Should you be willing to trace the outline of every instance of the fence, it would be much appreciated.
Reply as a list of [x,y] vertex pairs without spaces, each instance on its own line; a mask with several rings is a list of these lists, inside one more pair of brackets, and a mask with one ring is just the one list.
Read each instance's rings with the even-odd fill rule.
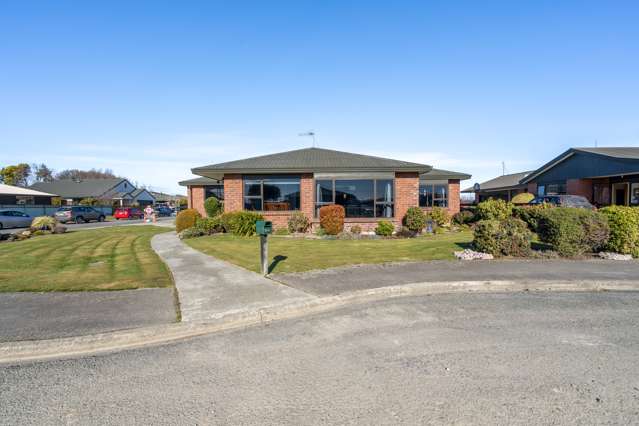
[[[13,205],[8,205],[0,204],[0,210],[7,210],[18,211],[23,212],[33,217],[40,216],[51,216],[60,208],[59,206],[45,205],[31,205],[27,204]],[[113,209],[111,206],[90,206],[106,215],[112,215]]]

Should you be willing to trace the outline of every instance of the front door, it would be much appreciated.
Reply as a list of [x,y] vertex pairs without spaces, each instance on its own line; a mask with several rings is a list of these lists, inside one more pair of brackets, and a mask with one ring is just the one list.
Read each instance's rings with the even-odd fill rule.
[[628,183],[617,183],[613,185],[613,204],[618,205],[628,205]]

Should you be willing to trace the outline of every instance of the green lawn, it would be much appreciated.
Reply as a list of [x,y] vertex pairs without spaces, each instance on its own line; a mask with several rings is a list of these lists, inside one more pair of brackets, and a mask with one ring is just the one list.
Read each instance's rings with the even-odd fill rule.
[[150,240],[153,235],[169,230],[153,226],[127,226],[69,232],[65,234],[40,236],[17,242],[0,242],[0,291],[65,291],[88,290],[115,290],[151,287],[167,287],[172,285],[172,279],[166,266],[150,247]]
[[[298,272],[353,264],[446,259],[454,259],[453,251],[464,249],[472,240],[472,233],[468,231],[454,233],[448,233],[409,239],[345,240],[322,240],[290,238],[279,236],[269,236],[269,256],[272,260],[272,273]],[[226,234],[184,240],[188,245],[205,253],[254,271],[259,272],[259,239],[255,237],[238,237]]]

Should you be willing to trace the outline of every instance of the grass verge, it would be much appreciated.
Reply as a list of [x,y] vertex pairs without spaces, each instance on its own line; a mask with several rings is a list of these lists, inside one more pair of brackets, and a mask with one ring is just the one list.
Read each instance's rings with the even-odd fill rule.
[[[425,236],[409,239],[347,240],[323,240],[290,238],[273,235],[269,239],[269,255],[271,262],[271,273],[299,272],[355,264],[454,259],[453,252],[468,247],[472,239],[472,233],[468,231]],[[227,234],[184,240],[188,245],[205,253],[230,262],[256,272],[260,271],[259,258],[259,239],[255,237],[239,237]]]
[[65,234],[41,236],[18,242],[9,242],[0,244],[0,292],[31,291],[61,291],[116,290],[172,286],[172,279],[166,266],[152,249],[149,241],[154,235],[170,230],[152,226],[127,226],[69,232]]

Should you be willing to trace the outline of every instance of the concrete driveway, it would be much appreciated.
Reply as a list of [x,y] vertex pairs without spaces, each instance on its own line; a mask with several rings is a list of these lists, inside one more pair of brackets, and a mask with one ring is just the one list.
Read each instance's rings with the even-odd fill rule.
[[319,315],[203,337],[163,346],[70,360],[0,366],[0,423],[5,424],[326,424],[396,425],[401,424],[499,424],[518,425],[541,424],[639,424],[639,315],[639,293],[544,293],[439,295],[400,299],[356,306]]
[[[91,222],[79,224],[72,223],[64,224],[69,230],[78,230],[95,229],[99,228],[117,226],[140,225],[146,224],[143,220],[139,220],[116,220],[104,222]],[[158,224],[163,225],[168,225],[173,223],[176,217],[162,217],[158,219]],[[13,233],[27,229],[29,228],[11,228],[7,229],[0,229],[0,234]]]

